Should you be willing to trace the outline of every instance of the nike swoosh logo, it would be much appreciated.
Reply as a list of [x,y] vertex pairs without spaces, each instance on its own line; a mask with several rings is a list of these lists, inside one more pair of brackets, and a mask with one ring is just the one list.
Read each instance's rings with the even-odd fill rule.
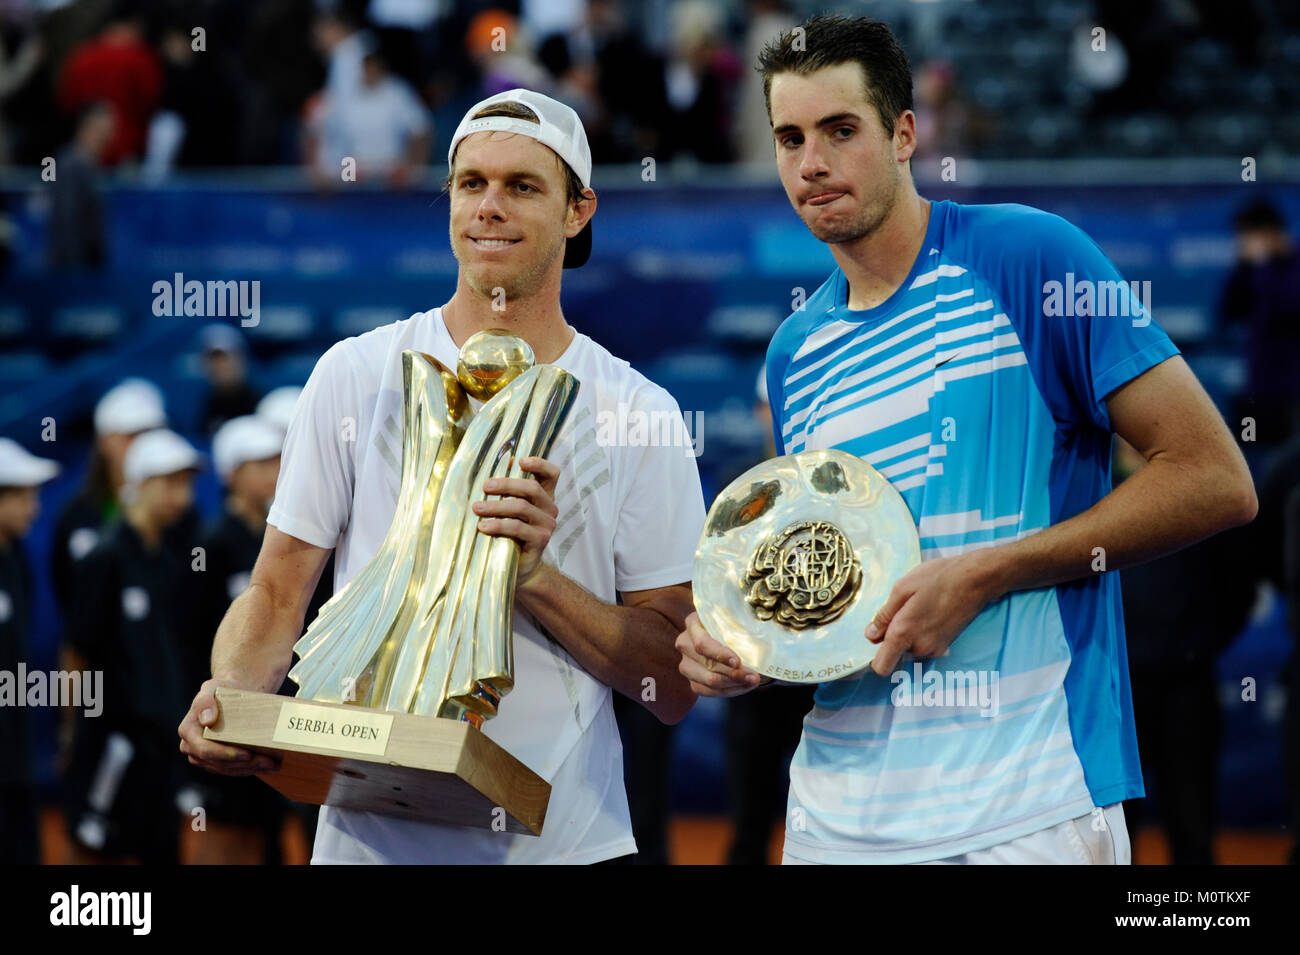
[[950,362],[961,355],[958,353],[950,356],[942,361],[936,363],[935,368],[937,369],[942,366]]

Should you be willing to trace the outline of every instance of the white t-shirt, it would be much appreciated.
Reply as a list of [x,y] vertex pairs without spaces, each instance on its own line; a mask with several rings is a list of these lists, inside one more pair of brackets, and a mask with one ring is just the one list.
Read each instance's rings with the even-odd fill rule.
[[393,77],[386,77],[372,87],[360,83],[349,94],[330,97],[323,117],[324,147],[321,157],[322,165],[337,175],[343,157],[354,158],[362,175],[384,175],[403,159],[411,138],[427,133],[431,125],[424,106],[405,82]]
[[[515,608],[515,688],[503,699],[498,716],[484,723],[484,732],[553,785],[542,837],[410,822],[373,814],[324,808],[320,817],[313,862],[594,862],[635,851],[622,776],[621,746],[609,689],[590,675],[521,608]],[[662,421],[681,412],[670,395],[580,332],[554,364],[574,374],[580,384],[574,405],[548,456],[562,470],[556,488],[557,524],[544,557],[603,602],[614,603],[618,594],[688,582],[705,511],[698,472],[689,442],[665,442],[664,431],[614,425],[636,414]],[[335,547],[335,590],[355,577],[379,548],[392,520],[400,486],[402,418],[402,350],[416,348],[454,369],[458,350],[436,309],[335,344],[321,357],[297,405],[285,442],[280,475],[268,522],[283,532],[320,547]]]

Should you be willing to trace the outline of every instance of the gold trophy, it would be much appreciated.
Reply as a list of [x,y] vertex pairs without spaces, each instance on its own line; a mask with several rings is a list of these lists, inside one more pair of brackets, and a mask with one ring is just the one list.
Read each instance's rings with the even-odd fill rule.
[[868,666],[878,647],[865,638],[866,626],[884,603],[893,584],[920,561],[919,535],[904,500],[884,476],[859,458],[839,450],[817,450],[776,457],[749,469],[721,492],[710,509],[696,552],[693,574],[694,600],[702,623],[711,636],[730,647],[744,665],[772,679],[790,683],[819,683],[844,678]]
[[[572,406],[580,383],[570,373],[551,365],[537,365],[529,345],[509,332],[493,329],[471,335],[461,349],[455,373],[430,356],[413,350],[403,352],[403,455],[399,499],[387,536],[363,570],[325,605],[294,648],[300,659],[288,673],[299,686],[297,698],[219,688],[220,718],[204,737],[281,756],[281,769],[259,777],[293,800],[457,825],[476,826],[540,835],[551,786],[479,731],[513,687],[513,606],[519,546],[513,539],[480,534],[472,503],[484,499],[483,482],[494,477],[529,477],[516,463],[521,457],[546,457]],[[473,412],[470,397],[486,402]]]

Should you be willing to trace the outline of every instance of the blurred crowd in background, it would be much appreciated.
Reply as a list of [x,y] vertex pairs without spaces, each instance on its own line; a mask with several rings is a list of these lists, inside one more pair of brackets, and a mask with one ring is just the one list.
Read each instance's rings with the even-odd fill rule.
[[[760,83],[751,66],[763,40],[821,6],[804,0],[206,0],[6,0],[0,7],[0,162],[37,163],[69,143],[85,111],[104,103],[113,121],[94,153],[106,167],[135,163],[156,177],[175,167],[308,164],[337,177],[337,155],[357,158],[360,174],[400,183],[447,142],[459,116],[476,100],[516,85],[544,91],[572,105],[584,119],[596,164],[683,160],[709,163],[766,161],[772,152]],[[890,21],[913,60],[923,150],[936,155],[1007,156],[1165,155],[1251,148],[1264,154],[1300,148],[1300,7],[1266,0],[1172,0],[1137,5],[1118,0],[932,0],[875,0],[858,11]],[[1116,118],[1098,136],[1097,117]],[[1004,126],[1014,106],[1014,128]]]
[[[171,278],[159,262],[190,249],[167,233],[147,266],[111,249],[112,228],[135,215],[133,249],[151,249],[136,234],[204,231],[207,223],[156,223],[138,212],[139,193],[112,204],[112,184],[189,188],[194,170],[216,170],[232,208],[246,174],[252,203],[276,204],[250,252],[300,237],[280,220],[306,221],[304,231],[352,228],[345,208],[320,209],[256,192],[265,166],[294,170],[313,191],[339,191],[350,159],[358,182],[430,203],[455,123],[476,100],[517,85],[548,92],[579,110],[598,166],[656,163],[728,176],[750,163],[774,177],[772,137],[753,60],[763,42],[824,4],[799,0],[338,0],[76,0],[0,0],[0,164],[28,175],[54,157],[59,179],[38,219],[43,250],[14,309],[0,284],[0,368],[7,399],[56,375],[98,384],[62,401],[60,443],[43,452],[33,430],[0,439],[0,672],[29,659],[30,593],[49,590],[58,608],[50,628],[65,666],[107,666],[130,644],[158,650],[148,686],[178,690],[152,697],[145,685],[117,685],[110,695],[156,701],[127,750],[95,737],[97,721],[71,719],[60,727],[8,708],[1,714],[0,861],[35,859],[38,803],[60,801],[72,860],[175,859],[177,823],[201,804],[214,821],[205,861],[275,861],[288,805],[254,780],[228,784],[184,771],[166,715],[203,679],[212,632],[255,559],[289,408],[316,355],[332,340],[440,301],[418,269],[366,278],[400,289],[390,311],[341,309],[336,285],[321,267],[285,268],[258,329],[217,322],[160,341],[164,357],[125,357],[151,298],[110,285],[77,286],[75,347],[47,298],[69,277],[138,269]],[[912,58],[920,148],[914,165],[947,156],[1027,160],[1224,155],[1300,156],[1300,6],[1261,0],[1043,0],[877,0],[849,10],[889,20]],[[1206,379],[1256,472],[1261,504],[1256,524],[1123,574],[1133,691],[1148,783],[1176,863],[1215,860],[1225,734],[1218,662],[1252,620],[1296,634],[1300,571],[1300,267],[1294,237],[1300,202],[1263,191],[1231,200],[1221,267],[1189,292],[1206,318],[1200,327],[1169,330],[1202,375],[1227,368],[1220,387]],[[775,321],[787,314],[791,277],[763,257],[761,235],[740,263],[693,248],[674,259],[605,251],[635,229],[637,200],[614,195],[597,218],[593,264],[566,278],[566,314],[710,422],[702,470],[709,495],[772,450],[766,397],[751,384]],[[764,862],[784,809],[786,767],[811,693],[793,690],[751,694],[727,704],[706,758],[725,752],[731,862]],[[695,784],[669,771],[693,739],[689,720],[675,734],[620,698],[629,793],[642,861],[666,861],[674,794]],[[1259,773],[1291,773],[1290,827],[1297,825],[1297,711],[1291,703],[1283,745]],[[1193,248],[1158,287],[1157,319],[1175,321],[1182,274],[1199,271]],[[394,231],[395,206],[379,206],[358,246]],[[107,829],[107,807],[125,797],[139,807],[123,829]],[[197,545],[216,562],[201,583],[182,573]],[[42,500],[47,511],[35,561],[21,547]],[[112,572],[144,596],[117,603],[101,584]],[[0,192],[0,251],[16,240],[3,215],[24,200]],[[1294,655],[1276,690],[1300,701]],[[61,790],[35,764],[58,749]],[[1108,247],[1128,279],[1142,277],[1143,245],[1130,264]],[[800,229],[792,218],[776,244],[787,259]],[[609,272],[622,291],[616,310],[596,277]],[[1116,481],[1143,463],[1119,447]],[[110,308],[120,314],[111,334],[88,335]],[[148,540],[166,543],[170,564],[149,558]],[[816,286],[828,270],[816,259],[806,271]],[[639,309],[663,324],[648,336]],[[121,756],[87,766],[85,752]],[[788,214],[780,195],[764,216]],[[239,234],[234,218],[211,231]]]

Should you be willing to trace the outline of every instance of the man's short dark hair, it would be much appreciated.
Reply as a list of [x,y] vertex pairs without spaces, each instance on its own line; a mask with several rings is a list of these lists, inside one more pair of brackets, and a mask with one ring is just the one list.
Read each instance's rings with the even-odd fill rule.
[[[489,106],[475,113],[472,119],[478,119],[496,116],[503,116],[540,124],[538,116],[532,109],[522,103],[510,102],[501,102]],[[581,180],[567,162],[555,154],[566,181],[566,197],[570,204],[585,199],[583,186]],[[453,179],[455,154],[443,189],[450,190]]]
[[1268,199],[1258,199],[1252,201],[1237,211],[1234,217],[1234,224],[1238,232],[1268,230],[1285,231],[1285,221],[1280,209]]
[[817,15],[784,32],[766,45],[760,54],[757,68],[763,77],[765,100],[771,121],[771,82],[775,75],[788,72],[804,75],[845,63],[856,62],[861,66],[864,78],[864,90],[867,101],[873,105],[886,131],[892,135],[898,118],[904,112],[913,108],[913,85],[908,59],[897,39],[885,23],[869,18],[852,18],[830,15]]

